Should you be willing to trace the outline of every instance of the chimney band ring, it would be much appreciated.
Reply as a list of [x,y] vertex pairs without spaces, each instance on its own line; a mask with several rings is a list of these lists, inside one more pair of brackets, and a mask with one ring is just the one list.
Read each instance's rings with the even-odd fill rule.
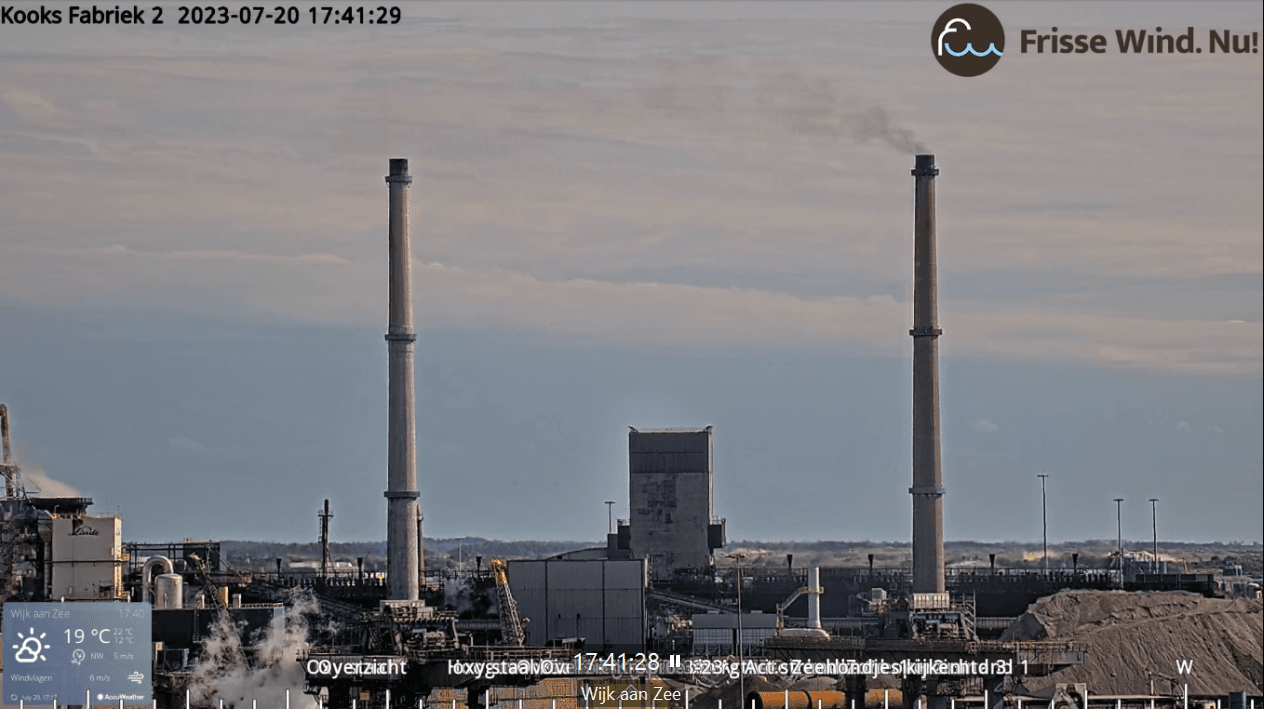
[[946,492],[944,487],[940,486],[936,486],[932,487],[909,487],[909,493],[913,495],[920,495],[938,497],[942,497]]

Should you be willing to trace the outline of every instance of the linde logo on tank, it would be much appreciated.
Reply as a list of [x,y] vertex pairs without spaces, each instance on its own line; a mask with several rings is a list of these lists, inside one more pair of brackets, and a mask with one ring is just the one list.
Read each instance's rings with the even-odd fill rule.
[[[1092,34],[1061,31],[1056,26],[1045,32],[1033,29],[1020,30],[1020,54],[1107,54],[1112,46],[1120,54],[1201,54],[1205,51],[1210,54],[1259,54],[1259,32],[1235,32],[1229,29],[1207,29],[1204,34],[1191,25],[1182,31],[1166,31],[1160,25],[1152,29],[1115,29],[1109,38],[1106,34]],[[1206,37],[1204,42],[1199,42],[1199,37]]]
[[90,6],[71,5],[51,8],[41,5],[37,8],[14,7],[10,5],[0,6],[0,25],[58,25],[62,24],[79,25],[132,25],[145,24],[145,10],[136,5],[126,9],[118,5],[102,8],[94,4]]

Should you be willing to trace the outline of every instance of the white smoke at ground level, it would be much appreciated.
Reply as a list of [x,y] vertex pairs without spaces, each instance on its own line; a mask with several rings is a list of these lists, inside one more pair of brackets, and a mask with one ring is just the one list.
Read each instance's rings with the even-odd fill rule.
[[306,617],[318,610],[316,601],[309,595],[293,597],[282,616],[276,617],[251,646],[253,661],[247,662],[240,632],[226,615],[220,617],[203,643],[203,656],[194,666],[189,688],[191,701],[202,706],[231,708],[264,707],[316,708],[315,700],[303,693],[304,674],[296,658],[309,647]]

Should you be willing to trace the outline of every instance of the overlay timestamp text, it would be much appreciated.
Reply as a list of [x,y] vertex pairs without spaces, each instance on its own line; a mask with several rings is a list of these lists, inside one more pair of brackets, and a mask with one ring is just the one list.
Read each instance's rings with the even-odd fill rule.
[[296,25],[343,26],[398,25],[403,18],[400,6],[370,5],[328,6],[262,5],[195,5],[168,7],[159,5],[143,7],[138,5],[129,6],[67,5],[60,4],[51,6],[0,5],[0,25],[83,25],[87,26],[112,25],[203,25],[207,26]]

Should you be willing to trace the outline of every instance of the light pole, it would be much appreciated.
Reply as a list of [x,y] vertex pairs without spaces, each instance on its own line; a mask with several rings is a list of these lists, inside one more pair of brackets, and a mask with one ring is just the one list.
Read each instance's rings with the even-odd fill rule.
[[1152,572],[1157,573],[1159,568],[1158,565],[1157,538],[1157,510],[1156,505],[1159,499],[1155,498],[1148,499],[1152,504],[1152,519],[1153,541],[1153,555]]
[[1119,571],[1120,575],[1119,580],[1121,584],[1123,583],[1124,567],[1122,553],[1122,538],[1121,515],[1121,504],[1124,498],[1114,498],[1117,506],[1117,548]]
[[609,533],[613,533],[615,532],[613,524],[612,511],[612,506],[616,502],[612,500],[608,500],[604,502],[608,508],[608,521]]
[[742,605],[741,601],[742,583],[742,572],[741,561],[747,556],[739,552],[728,555],[729,558],[738,560],[737,571],[737,642],[739,661],[739,707],[744,706],[744,644],[742,620]]
[[1044,573],[1047,578],[1048,574],[1047,530],[1046,482],[1048,475],[1047,473],[1036,474],[1041,479],[1042,493],[1042,528],[1043,550],[1043,559]]

